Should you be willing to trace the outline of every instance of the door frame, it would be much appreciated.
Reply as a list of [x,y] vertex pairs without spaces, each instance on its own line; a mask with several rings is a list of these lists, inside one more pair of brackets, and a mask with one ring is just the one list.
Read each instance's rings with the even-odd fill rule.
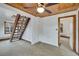
[[78,12],[78,55],[79,53],[79,10]]
[[70,16],[66,16],[58,17],[58,46],[60,46],[60,19],[63,18],[73,17],[72,21],[73,19],[73,51],[77,52],[76,51],[76,15],[68,15]]

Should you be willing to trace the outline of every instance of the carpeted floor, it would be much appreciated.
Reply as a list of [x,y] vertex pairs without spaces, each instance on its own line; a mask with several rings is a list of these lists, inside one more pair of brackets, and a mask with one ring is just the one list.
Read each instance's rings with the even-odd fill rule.
[[69,42],[70,38],[68,38],[60,37],[60,41],[62,45],[64,45],[66,48],[71,49],[70,47],[70,43]]
[[4,40],[6,41],[1,41],[0,44],[0,56],[76,56],[78,55],[74,53],[74,52],[67,49],[66,49],[62,44],[60,48],[58,47],[57,47],[43,43],[40,42],[34,45],[31,45],[29,42],[21,40],[14,42],[11,43],[9,40]]

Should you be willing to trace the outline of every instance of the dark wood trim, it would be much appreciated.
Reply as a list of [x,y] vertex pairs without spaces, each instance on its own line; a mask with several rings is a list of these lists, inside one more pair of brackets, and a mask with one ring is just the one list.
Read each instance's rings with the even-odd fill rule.
[[71,16],[67,16],[59,17],[58,20],[58,44],[60,47],[60,19],[63,18],[73,17],[73,49],[76,53],[76,15],[69,15]]
[[61,45],[60,40],[60,18],[58,18],[58,45],[60,46]]
[[73,16],[73,50],[76,51],[76,16]]
[[18,23],[18,19],[19,20],[21,15],[19,14],[18,13],[15,19],[15,22],[13,28],[12,35],[11,33],[11,38],[10,42],[12,42],[15,30],[16,30],[16,27]]

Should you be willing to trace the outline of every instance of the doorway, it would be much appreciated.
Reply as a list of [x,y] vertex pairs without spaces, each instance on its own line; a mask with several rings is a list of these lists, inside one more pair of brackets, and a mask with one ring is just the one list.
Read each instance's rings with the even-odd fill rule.
[[69,16],[59,17],[58,20],[58,45],[60,46],[62,44],[68,48],[73,49],[71,50],[76,51],[76,15],[71,15]]

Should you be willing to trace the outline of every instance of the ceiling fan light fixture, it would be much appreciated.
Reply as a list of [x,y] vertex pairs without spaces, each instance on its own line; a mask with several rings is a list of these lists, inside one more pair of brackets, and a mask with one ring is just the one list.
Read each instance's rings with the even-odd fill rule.
[[37,10],[38,13],[42,13],[46,10],[42,7],[38,7]]

